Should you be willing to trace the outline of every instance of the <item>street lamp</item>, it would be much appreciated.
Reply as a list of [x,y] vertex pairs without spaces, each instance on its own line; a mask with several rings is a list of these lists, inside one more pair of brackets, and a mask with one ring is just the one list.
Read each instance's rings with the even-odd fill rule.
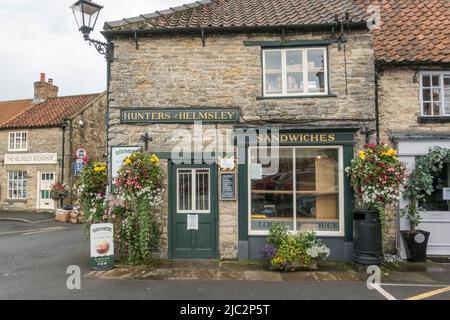
[[99,53],[103,55],[110,63],[113,58],[113,48],[111,43],[107,43],[96,40],[89,38],[89,34],[93,31],[99,15],[100,10],[104,7],[89,0],[79,0],[70,7],[72,10],[76,20],[79,30],[83,35],[84,40],[88,41],[90,45],[93,45]]

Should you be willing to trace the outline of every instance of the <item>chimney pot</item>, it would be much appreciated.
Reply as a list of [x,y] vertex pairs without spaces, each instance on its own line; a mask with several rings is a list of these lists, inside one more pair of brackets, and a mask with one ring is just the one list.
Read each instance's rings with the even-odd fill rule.
[[40,82],[45,82],[45,77],[46,77],[45,73],[40,73]]
[[53,84],[53,80],[54,79],[50,78],[48,79],[48,83]]

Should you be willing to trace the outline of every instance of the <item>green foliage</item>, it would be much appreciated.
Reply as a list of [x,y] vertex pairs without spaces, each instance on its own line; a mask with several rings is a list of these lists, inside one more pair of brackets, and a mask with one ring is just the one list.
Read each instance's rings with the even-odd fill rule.
[[268,237],[267,238],[267,242],[275,247],[279,247],[283,242],[287,240],[288,235],[287,234],[287,227],[284,225],[280,223],[276,222],[273,222],[271,226]]
[[433,184],[435,176],[440,173],[446,160],[450,158],[450,149],[448,149],[437,146],[430,149],[429,153],[425,156],[420,158],[416,161],[415,167],[410,176],[409,176],[405,185],[405,190],[404,194],[409,200],[409,204],[406,209],[402,211],[402,214],[407,216],[411,226],[411,231],[415,231],[415,229],[421,221],[420,211],[423,211],[422,206],[428,197],[433,193],[434,189]]
[[154,216],[154,211],[162,202],[162,195],[163,191],[162,186],[163,173],[158,156],[142,151],[134,153],[125,159],[116,179],[115,183],[118,193],[117,199],[112,206],[113,215],[116,227],[116,243],[118,254],[122,256],[129,264],[146,263],[152,260],[152,253],[158,246],[161,234],[160,225]]

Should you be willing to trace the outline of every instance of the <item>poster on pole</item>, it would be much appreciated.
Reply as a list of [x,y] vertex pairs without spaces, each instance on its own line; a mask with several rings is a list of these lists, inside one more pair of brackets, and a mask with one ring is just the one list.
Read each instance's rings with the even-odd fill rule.
[[100,223],[96,224],[92,224],[90,227],[90,265],[93,270],[108,270],[114,268],[114,229],[113,224],[109,223]]
[[134,152],[139,150],[142,147],[136,146],[119,146],[115,147],[111,147],[111,175],[113,180],[117,177],[118,173],[119,170],[122,165],[124,160]]

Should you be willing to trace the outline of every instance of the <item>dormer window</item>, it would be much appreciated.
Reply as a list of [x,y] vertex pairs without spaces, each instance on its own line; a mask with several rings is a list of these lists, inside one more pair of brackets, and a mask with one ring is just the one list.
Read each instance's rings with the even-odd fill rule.
[[9,134],[9,138],[8,151],[27,151],[27,132],[10,132]]
[[450,116],[450,71],[442,72],[444,71],[430,71],[421,73],[420,82],[420,92],[421,112],[422,116]]
[[328,95],[327,62],[327,52],[326,48],[290,48],[286,49],[263,49],[263,89],[264,97],[281,96],[297,96]]

